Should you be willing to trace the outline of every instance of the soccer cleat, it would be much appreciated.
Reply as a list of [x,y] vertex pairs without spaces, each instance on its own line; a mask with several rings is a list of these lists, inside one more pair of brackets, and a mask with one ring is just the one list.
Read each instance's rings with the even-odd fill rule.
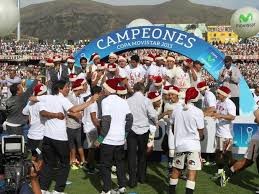
[[105,192],[103,191],[99,194],[111,194],[111,191]]
[[111,194],[125,194],[126,192],[126,188],[124,187],[120,188],[119,188],[111,191]]
[[227,177],[224,170],[220,173],[220,185],[221,187],[225,187],[226,186],[229,179],[229,177]]
[[222,176],[218,173],[215,173],[213,177],[210,178],[213,180],[217,180]]
[[53,190],[52,194],[65,194],[67,193],[54,191]]
[[78,170],[79,168],[76,164],[72,164],[71,167],[72,170]]

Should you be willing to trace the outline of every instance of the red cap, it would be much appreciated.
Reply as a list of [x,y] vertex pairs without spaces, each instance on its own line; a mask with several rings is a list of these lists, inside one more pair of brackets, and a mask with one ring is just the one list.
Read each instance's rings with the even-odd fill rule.
[[220,86],[217,90],[217,94],[218,93],[226,97],[230,97],[231,91],[228,87],[224,86]]
[[111,72],[112,72],[116,71],[117,65],[114,63],[109,63],[107,66],[107,70]]
[[54,66],[54,62],[53,59],[49,58],[46,60],[45,66]]
[[67,63],[74,63],[75,61],[74,57],[73,56],[69,56],[67,59]]
[[180,94],[180,89],[177,87],[173,85],[169,88],[168,94],[169,93],[170,93],[178,95]]
[[93,53],[90,58],[90,61],[92,61],[97,58],[101,58],[100,57],[98,53]]
[[188,88],[186,91],[185,96],[185,104],[187,104],[189,102],[197,102],[199,98],[199,91],[194,87],[190,87],[192,88]]
[[35,86],[33,92],[34,90],[34,96],[37,96],[42,95],[47,92],[47,87],[46,86],[42,84],[39,84]]
[[77,75],[72,73],[69,75],[69,81],[72,82],[76,81],[77,77]]
[[148,93],[148,97],[152,102],[156,102],[160,100],[161,100],[161,95],[157,92],[150,92]]
[[73,91],[83,89],[83,84],[86,83],[85,79],[76,79],[72,84],[72,90],[75,90]]
[[206,81],[201,81],[203,82],[199,82],[197,85],[197,89],[200,91],[204,91],[202,90],[208,89],[208,87]]
[[127,88],[123,86],[117,86],[117,94],[122,95],[126,95],[127,93]]
[[155,76],[153,77],[154,83],[154,85],[157,86],[161,86],[163,84],[163,80],[161,76]]

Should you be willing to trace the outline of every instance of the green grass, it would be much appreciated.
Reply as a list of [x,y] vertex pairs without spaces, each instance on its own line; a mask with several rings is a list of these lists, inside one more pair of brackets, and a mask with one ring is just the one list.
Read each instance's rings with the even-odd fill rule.
[[[255,187],[259,187],[259,178],[255,164],[249,168],[235,176],[231,180],[226,187],[222,188],[215,183],[210,178],[216,171],[215,167],[203,167],[203,170],[198,172],[198,178],[196,184],[196,194],[255,194]],[[127,189],[128,193],[132,192],[136,192],[138,194],[166,194],[167,188],[168,188],[167,173],[166,163],[152,163],[148,163],[147,182],[146,184],[140,184],[134,189]],[[100,193],[101,189],[101,179],[100,175],[87,175],[84,171],[80,169],[81,170],[70,171],[69,181],[72,181],[72,184],[67,186],[65,191],[69,194],[95,194]],[[177,187],[177,194],[185,194],[185,181],[180,180]],[[117,180],[114,178],[114,189],[116,186]]]

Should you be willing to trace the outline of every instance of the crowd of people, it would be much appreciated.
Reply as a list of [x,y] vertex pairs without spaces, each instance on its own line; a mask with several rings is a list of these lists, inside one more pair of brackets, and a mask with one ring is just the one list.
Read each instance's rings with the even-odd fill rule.
[[[10,68],[7,64],[1,76],[1,94],[6,100],[5,104],[7,118],[3,125],[4,133],[10,134],[23,135],[24,125],[30,124],[27,143],[29,150],[42,149],[43,167],[39,172],[39,193],[49,193],[51,181],[55,180],[54,194],[63,193],[70,169],[75,170],[82,168],[86,169],[89,174],[95,174],[100,171],[103,186],[101,194],[120,193],[126,193],[126,187],[135,188],[139,183],[144,184],[146,180],[147,155],[153,151],[155,134],[158,127],[158,121],[163,120],[166,124],[166,134],[163,141],[163,149],[167,156],[170,164],[169,177],[169,193],[174,194],[180,177],[184,169],[188,170],[186,181],[186,194],[194,193],[197,173],[202,167],[199,153],[204,152],[203,159],[207,160],[207,153],[213,155],[218,170],[213,178],[220,181],[220,186],[226,186],[229,179],[235,173],[248,166],[258,159],[258,153],[259,131],[253,136],[253,140],[243,161],[233,161],[232,154],[233,137],[232,132],[233,122],[239,113],[239,84],[241,77],[241,73],[237,65],[233,64],[232,56],[226,56],[224,60],[225,65],[220,72],[215,89],[215,81],[204,72],[203,65],[200,61],[194,61],[174,53],[154,50],[140,50],[135,52],[128,52],[119,56],[111,52],[107,61],[103,62],[97,52],[93,53],[90,59],[80,58],[80,66],[76,66],[74,56],[70,56],[64,61],[60,55],[54,55],[39,66],[32,66],[24,69],[15,67]],[[112,168],[116,170],[119,188],[112,188],[111,178]],[[258,103],[259,91],[258,85],[253,94]],[[129,177],[127,182],[125,166],[127,160]],[[127,144],[127,159],[125,155],[125,144]],[[100,156],[96,161],[95,154]]]

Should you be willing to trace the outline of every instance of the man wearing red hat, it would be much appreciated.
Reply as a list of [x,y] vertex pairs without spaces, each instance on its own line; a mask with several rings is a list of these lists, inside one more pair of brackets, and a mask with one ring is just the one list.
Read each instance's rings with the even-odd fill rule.
[[92,73],[91,84],[92,87],[97,86],[103,87],[102,86],[103,84],[106,80],[106,75],[105,70],[106,68],[105,63],[101,62],[102,63],[97,64],[97,68],[95,72]]
[[206,81],[202,81],[197,84],[197,88],[200,92],[203,97],[202,100],[202,109],[204,113],[205,118],[205,127],[204,134],[205,132],[205,137],[204,141],[201,142],[201,152],[203,153],[202,157],[205,158],[205,164],[203,165],[208,165],[215,164],[214,161],[215,157],[215,142],[216,126],[215,119],[211,118],[216,110],[216,103],[217,103],[215,95],[210,91],[208,86],[207,85]]
[[173,171],[171,177],[170,176],[169,194],[176,194],[176,188],[182,169],[184,169],[185,161],[187,160],[188,175],[186,185],[186,194],[193,194],[195,187],[195,183],[197,174],[196,171],[201,169],[200,153],[201,149],[200,145],[200,141],[204,139],[203,131],[204,127],[204,116],[202,110],[196,107],[192,103],[197,101],[199,97],[199,92],[194,87],[186,89],[185,100],[185,106],[178,106],[178,108],[173,111],[171,118],[172,125],[172,129],[174,134],[175,152],[173,162]]
[[[66,122],[68,138],[70,150],[70,161],[71,169],[74,170],[78,169],[78,164],[79,164],[80,167],[84,165],[85,163],[84,151],[82,147],[81,136],[81,121],[82,115],[80,112],[76,114],[72,114],[68,115]],[[84,79],[76,79],[72,84],[72,92],[70,92],[67,98],[74,105],[78,105],[82,103],[82,98],[80,98],[80,95],[85,92],[84,91],[86,80]],[[76,158],[76,150],[78,151],[80,158],[80,162],[78,163]]]
[[75,64],[75,60],[73,56],[69,56],[67,59],[67,66],[63,65],[62,66],[61,80],[69,81],[69,75],[72,74],[79,75],[82,71],[82,69],[81,68],[74,65]]
[[66,124],[65,114],[73,115],[83,110],[91,104],[97,100],[98,96],[93,96],[90,101],[77,105],[73,105],[66,97],[69,92],[69,86],[67,82],[63,80],[58,80],[53,86],[53,95],[34,96],[29,99],[34,102],[43,102],[43,105],[40,110],[40,115],[46,119],[44,123],[45,127],[45,130],[42,147],[42,152],[44,163],[43,169],[41,170],[40,177],[40,186],[44,194],[49,190],[52,178],[54,178],[56,182],[55,188],[53,193],[58,194],[64,192],[65,187],[70,168],[69,163],[69,148],[67,131]]
[[89,64],[87,68],[87,80],[91,85],[91,80],[93,72],[95,72],[97,68],[97,65],[101,63],[100,59],[100,55],[97,53],[93,53],[90,58],[89,62],[93,62],[93,64]]
[[153,81],[149,88],[149,91],[152,92],[157,92],[161,93],[163,82],[163,80],[161,76],[154,76],[153,79]]
[[[218,88],[217,92],[217,96],[218,100],[216,106],[216,111],[217,111],[213,116],[217,119],[216,124],[216,141],[217,145],[216,150],[216,161],[218,169],[218,173],[212,178],[216,180],[220,178],[220,184],[221,186],[225,186],[226,182],[225,172],[223,168],[233,162],[232,157],[232,151],[233,137],[231,131],[232,133],[233,127],[233,122],[236,116],[236,107],[234,103],[229,99],[231,92],[229,88],[225,86],[222,86]],[[227,160],[227,163],[223,162]]]
[[133,118],[127,101],[123,99],[116,95],[117,87],[120,80],[118,79],[111,79],[106,81],[103,85],[104,90],[106,97],[102,100],[101,105],[102,110],[101,123],[102,127],[96,143],[97,146],[100,146],[100,169],[102,177],[103,183],[103,187],[102,194],[106,194],[111,192],[111,168],[114,161],[116,165],[119,188],[117,190],[118,193],[126,193],[126,176],[124,166],[125,153],[124,149],[125,139],[129,130],[130,130],[132,126]]
[[129,65],[128,67],[126,58],[122,57],[124,56],[119,56],[118,60],[118,64],[119,76],[123,78],[127,78],[128,77]]
[[[43,139],[45,128],[44,124],[42,124],[40,116],[40,108],[42,105],[42,103],[34,103],[29,101],[25,108],[23,109],[22,113],[25,115],[29,116],[29,120],[30,126],[28,133],[28,148],[31,150],[35,150],[36,148],[40,148],[41,150],[41,146],[40,146]],[[47,92],[47,88],[46,86],[42,84],[39,84],[34,87],[34,96],[38,96],[45,95]]]
[[192,61],[188,60],[187,60],[183,62],[183,66],[177,66],[172,77],[174,81],[173,84],[179,88],[181,89],[181,93],[183,93],[182,97],[184,94],[187,88],[189,88],[191,85],[189,69],[189,63]]
[[172,79],[175,73],[176,69],[175,58],[171,56],[168,56],[167,59],[167,66],[165,78],[166,80],[166,84],[170,85],[171,83],[172,85],[173,81]]

